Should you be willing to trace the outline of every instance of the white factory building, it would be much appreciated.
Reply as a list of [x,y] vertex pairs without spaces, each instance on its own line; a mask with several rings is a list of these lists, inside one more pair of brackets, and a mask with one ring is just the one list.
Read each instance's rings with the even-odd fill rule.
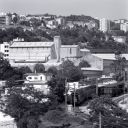
[[77,45],[61,45],[61,40],[59,36],[55,36],[53,41],[49,42],[31,42],[17,41],[13,41],[11,45],[10,44],[9,55],[9,60],[11,65],[15,67],[22,66],[32,66],[36,64],[37,63],[42,63],[46,66],[57,66],[61,64],[63,59],[67,59],[67,58],[72,60],[77,58],[81,56],[80,47]]

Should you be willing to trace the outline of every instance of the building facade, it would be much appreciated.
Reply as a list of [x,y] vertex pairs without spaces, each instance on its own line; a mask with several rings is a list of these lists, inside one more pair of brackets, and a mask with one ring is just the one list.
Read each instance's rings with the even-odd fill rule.
[[2,43],[4,44],[0,44],[0,51],[3,55],[4,60],[5,59],[9,59],[9,54],[10,44],[7,42]]
[[10,25],[11,23],[11,16],[5,14],[1,14],[0,17],[0,25]]
[[127,32],[128,30],[128,22],[121,24],[120,25],[120,30],[125,31],[123,32]]
[[102,19],[100,19],[100,31],[106,32],[110,30],[110,21],[104,18]]

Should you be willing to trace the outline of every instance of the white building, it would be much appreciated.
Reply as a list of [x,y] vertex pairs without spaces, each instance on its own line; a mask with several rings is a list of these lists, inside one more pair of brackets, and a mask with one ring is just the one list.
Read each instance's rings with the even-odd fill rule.
[[26,74],[25,75],[25,79],[24,84],[27,85],[32,85],[34,88],[35,89],[38,91],[39,91],[43,92],[46,96],[48,94],[50,90],[49,91],[48,82],[51,78],[51,75],[50,74],[36,73],[28,73]]
[[128,30],[128,22],[126,23],[120,24],[120,30],[125,31],[123,32],[127,32]]
[[5,13],[0,13],[0,25],[10,25],[11,23],[11,16],[10,16]]
[[4,44],[0,44],[0,52],[3,53],[4,57],[4,59],[8,59],[9,57],[9,50],[10,44],[7,42],[2,43]]
[[22,42],[13,41],[12,45],[10,47],[9,56],[10,64],[13,66],[22,66],[27,65],[27,66],[36,64],[37,63],[45,63],[49,61],[50,60],[56,60],[56,62],[60,61],[60,52],[61,42],[60,37],[56,36],[55,38],[54,36],[54,41],[48,42],[24,42],[20,41]]
[[59,17],[55,19],[57,20],[56,21],[58,25],[65,25],[65,19],[63,17]]
[[115,41],[119,43],[125,43],[126,41],[126,37],[124,36],[112,36]]
[[109,29],[110,31],[110,21],[104,18],[102,19],[100,19],[100,31],[107,32]]

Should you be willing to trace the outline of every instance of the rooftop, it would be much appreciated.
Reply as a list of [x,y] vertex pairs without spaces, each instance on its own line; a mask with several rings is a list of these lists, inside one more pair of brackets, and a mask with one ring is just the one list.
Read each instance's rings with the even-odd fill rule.
[[[116,54],[92,54],[95,56],[105,60],[116,60],[115,55]],[[127,61],[128,59],[128,54],[122,54],[122,57],[125,57]]]
[[11,48],[16,47],[50,47],[55,43],[53,42],[14,42],[11,46]]
[[85,67],[81,68],[81,70],[92,71],[102,71],[102,70],[95,67],[86,67],[84,68]]
[[73,47],[76,48],[79,46],[77,45],[61,45],[61,48],[66,48],[64,47],[69,48]]

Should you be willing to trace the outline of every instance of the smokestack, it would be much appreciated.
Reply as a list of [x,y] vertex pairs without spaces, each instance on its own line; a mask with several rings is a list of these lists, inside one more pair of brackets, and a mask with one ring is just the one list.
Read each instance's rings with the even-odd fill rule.
[[54,37],[55,49],[57,58],[57,62],[60,62],[60,54],[61,44],[61,40],[60,36],[56,36]]

